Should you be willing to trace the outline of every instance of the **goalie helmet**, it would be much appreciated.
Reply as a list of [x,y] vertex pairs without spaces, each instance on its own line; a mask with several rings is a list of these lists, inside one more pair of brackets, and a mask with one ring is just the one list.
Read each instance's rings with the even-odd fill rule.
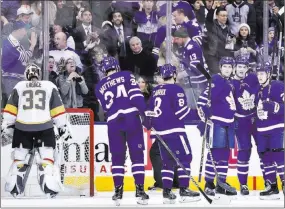
[[166,64],[162,66],[159,69],[161,77],[164,79],[172,77],[176,74],[176,67],[170,64]]
[[120,71],[120,67],[118,61],[113,57],[105,57],[102,62],[102,66],[101,71],[106,74],[108,71],[112,70],[116,70],[117,72]]
[[42,71],[40,67],[33,63],[34,64],[31,64],[27,65],[24,73],[26,80],[30,81],[34,78],[38,78],[36,79],[41,80],[42,76]]
[[222,57],[219,62],[220,67],[221,66],[225,64],[229,64],[232,65],[233,68],[235,65],[235,60],[231,57]]

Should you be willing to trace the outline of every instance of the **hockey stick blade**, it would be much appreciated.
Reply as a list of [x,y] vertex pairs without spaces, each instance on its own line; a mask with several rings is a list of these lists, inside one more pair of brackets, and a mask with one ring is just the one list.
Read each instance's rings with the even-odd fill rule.
[[205,68],[200,65],[202,64],[198,64],[197,67],[198,70],[205,76],[207,80],[210,80],[211,79],[211,75],[204,69]]

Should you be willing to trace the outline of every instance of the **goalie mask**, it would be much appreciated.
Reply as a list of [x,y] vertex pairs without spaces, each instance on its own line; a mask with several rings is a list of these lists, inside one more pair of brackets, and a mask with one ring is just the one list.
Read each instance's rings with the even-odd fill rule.
[[235,64],[236,62],[235,72],[234,72],[236,77],[240,78],[238,79],[243,79],[245,78],[249,68],[248,69],[249,64],[248,59],[245,57],[237,57],[236,61]]
[[224,78],[230,78],[233,72],[233,70],[235,66],[235,60],[231,57],[222,57],[219,63],[221,74]]
[[40,67],[35,64],[31,64],[27,65],[24,73],[26,80],[30,81],[35,78],[38,80],[41,80],[42,76],[42,72]]
[[266,86],[269,82],[271,75],[272,68],[269,62],[266,62],[266,63],[262,65],[262,64],[257,66],[256,71],[259,83],[261,84],[259,85],[263,85]]

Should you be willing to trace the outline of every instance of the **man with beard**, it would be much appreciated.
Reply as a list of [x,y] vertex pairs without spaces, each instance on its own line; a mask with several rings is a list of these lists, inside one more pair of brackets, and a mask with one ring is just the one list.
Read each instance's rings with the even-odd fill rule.
[[124,20],[121,12],[117,11],[112,12],[111,21],[113,23],[113,27],[109,28],[105,33],[103,39],[109,55],[114,57],[118,57],[119,62],[121,69],[125,69],[126,65],[126,59],[127,51],[129,48],[128,42],[129,40],[132,36],[132,29],[128,27],[126,27],[123,23]]

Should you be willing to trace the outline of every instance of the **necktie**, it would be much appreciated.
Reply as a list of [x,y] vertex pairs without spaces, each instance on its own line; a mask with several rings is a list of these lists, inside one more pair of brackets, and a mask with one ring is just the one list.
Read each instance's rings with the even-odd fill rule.
[[87,28],[84,30],[86,30],[86,34],[89,35],[90,33],[89,27],[85,27]]
[[118,28],[118,35],[121,36],[122,35],[121,28]]

